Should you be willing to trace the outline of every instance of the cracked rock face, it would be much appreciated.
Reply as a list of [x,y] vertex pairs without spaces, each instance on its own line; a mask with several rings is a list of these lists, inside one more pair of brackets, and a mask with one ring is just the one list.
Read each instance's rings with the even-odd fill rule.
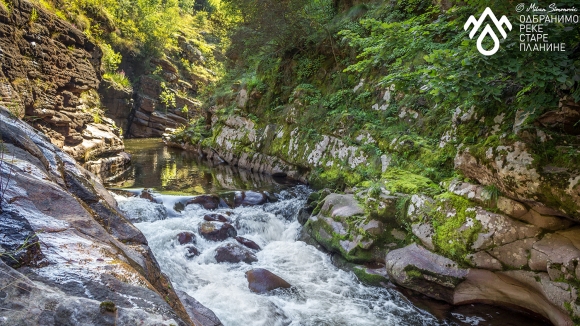
[[568,218],[580,222],[580,177],[576,171],[554,167],[546,167],[540,168],[536,166],[533,157],[524,143],[515,141],[514,145],[491,147],[487,150],[485,157],[476,157],[467,151],[459,152],[455,158],[455,168],[461,171],[465,176],[477,180],[480,184],[497,186],[501,192],[507,196],[527,204],[539,214]]

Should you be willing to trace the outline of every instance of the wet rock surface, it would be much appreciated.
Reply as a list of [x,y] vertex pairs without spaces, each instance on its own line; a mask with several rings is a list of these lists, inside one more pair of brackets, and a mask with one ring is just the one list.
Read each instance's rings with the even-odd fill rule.
[[[3,305],[9,309],[0,312],[13,325],[43,324],[47,325],[90,324],[110,324],[114,322],[111,315],[101,313],[100,302],[112,301],[116,308],[117,324],[132,325],[157,325],[165,322],[181,325],[192,324],[191,320],[169,281],[162,273],[143,235],[118,208],[116,202],[95,176],[77,164],[73,158],[51,143],[49,139],[23,122],[13,117],[4,109],[0,109],[0,129],[9,160],[3,161],[0,170],[1,180],[10,180],[2,201],[0,219],[3,235],[0,245],[5,250],[28,243],[23,255],[14,255],[17,261],[10,265],[21,267],[22,275],[0,260],[0,268],[6,277],[0,277],[4,293]],[[15,237],[11,230],[18,231],[21,236]],[[147,199],[139,199],[151,204]],[[29,235],[25,240],[21,235]]]
[[5,263],[12,267],[16,268],[29,265],[38,265],[44,257],[41,251],[38,238],[28,221],[21,214],[16,211],[11,211],[5,210],[0,212],[0,249],[1,247],[0,257]]
[[[0,261],[0,270],[4,276],[0,278],[0,285],[3,289],[3,307],[10,310],[3,310],[1,314],[10,325],[141,325],[158,325],[167,322],[177,325],[187,325],[157,293],[144,287],[133,286],[106,275],[102,275],[100,279],[77,278],[73,281],[60,282],[52,279],[43,277],[31,270],[26,268],[19,271],[12,269]],[[111,302],[114,312],[103,311],[103,302]],[[90,293],[90,297],[85,294]]]
[[189,200],[186,204],[186,206],[196,204],[201,206],[206,209],[211,210],[219,208],[226,208],[228,207],[226,203],[219,197],[215,195],[201,195]]
[[215,313],[200,303],[194,298],[190,296],[186,293],[182,291],[177,290],[176,292],[180,299],[184,304],[188,313],[192,318],[195,325],[206,326],[221,326],[223,325]]
[[230,221],[226,216],[219,214],[208,214],[204,216],[204,220],[207,221],[213,221],[225,223]]
[[244,247],[237,244],[229,243],[221,246],[216,249],[215,259],[219,263],[227,262],[230,263],[235,263],[244,262],[248,264],[258,261],[258,259],[251,251]]
[[191,244],[195,244],[196,242],[196,235],[192,232],[181,232],[177,234],[177,240],[180,245]]
[[186,250],[185,254],[186,258],[192,258],[200,255],[201,253],[195,246],[189,245],[188,245],[186,249]]
[[255,250],[261,250],[260,246],[253,241],[243,237],[237,236],[236,235],[235,240],[238,242],[248,248]]
[[261,294],[266,293],[273,290],[281,288],[290,288],[291,286],[288,282],[271,272],[265,269],[260,268],[256,268],[246,272],[246,277],[248,281],[248,286],[251,291],[257,293]]
[[237,207],[244,206],[242,207],[249,206],[262,205],[268,201],[268,197],[263,193],[256,192],[250,191],[245,191],[241,192],[236,192],[234,200],[234,206]]
[[235,228],[231,224],[227,223],[216,222],[204,221],[199,225],[198,230],[200,235],[208,240],[213,241],[223,241],[228,238],[237,236],[237,232]]

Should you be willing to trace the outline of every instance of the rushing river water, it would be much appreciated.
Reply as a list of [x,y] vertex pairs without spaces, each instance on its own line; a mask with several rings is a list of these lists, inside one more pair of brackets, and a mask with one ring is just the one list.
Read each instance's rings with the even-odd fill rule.
[[[157,140],[127,140],[127,149],[133,156],[133,167],[124,180],[110,186],[135,189],[152,188],[157,201],[163,204],[155,204],[143,198],[116,196],[121,208],[134,218],[140,218],[141,222],[135,224],[145,235],[162,269],[170,278],[176,288],[184,291],[215,312],[224,325],[472,325],[544,325],[542,321],[528,315],[485,305],[471,305],[451,309],[444,304],[428,300],[418,302],[423,307],[446,307],[428,311],[419,308],[394,289],[367,286],[360,283],[354,274],[337,268],[332,263],[330,256],[299,240],[301,228],[295,217],[311,189],[302,185],[289,184],[263,175],[257,175],[223,166],[211,168],[198,161],[196,155],[165,147]],[[266,190],[276,195],[278,201],[259,206],[222,209],[216,211],[227,214],[240,235],[257,243],[262,249],[256,253],[258,261],[251,264],[215,263],[215,251],[223,242],[212,242],[198,236],[196,247],[202,254],[192,258],[187,258],[187,247],[177,243],[176,234],[186,231],[196,233],[204,215],[215,211],[208,211],[197,205],[189,205],[184,209],[178,205],[193,196],[206,193],[226,193],[236,190]],[[267,269],[288,281],[293,287],[289,290],[276,290],[265,295],[250,292],[244,272],[257,267]],[[226,242],[236,242],[230,238]]]

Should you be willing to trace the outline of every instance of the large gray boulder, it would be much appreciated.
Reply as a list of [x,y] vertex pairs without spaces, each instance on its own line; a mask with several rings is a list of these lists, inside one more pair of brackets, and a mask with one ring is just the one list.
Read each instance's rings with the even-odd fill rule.
[[457,266],[455,262],[449,259],[431,252],[415,243],[409,246],[391,251],[386,256],[386,269],[389,276],[392,281],[400,285],[417,291],[437,299],[453,303],[454,289],[466,278],[468,271]]

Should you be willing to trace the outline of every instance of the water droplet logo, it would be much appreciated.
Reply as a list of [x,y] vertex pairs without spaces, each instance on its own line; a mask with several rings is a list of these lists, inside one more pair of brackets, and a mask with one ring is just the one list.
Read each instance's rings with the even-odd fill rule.
[[[467,31],[472,24],[474,26],[469,35],[470,39],[474,39],[473,38],[488,16],[491,20],[504,39],[508,37],[503,27],[504,24],[510,32],[512,30],[512,26],[506,16],[502,16],[499,21],[488,6],[478,20],[472,14],[463,27]],[[477,40],[477,48],[480,53],[486,56],[490,56],[496,53],[499,49],[500,45],[500,41],[490,24],[485,24],[484,28]],[[483,49],[482,41],[488,36],[494,41],[494,47],[490,50]]]

